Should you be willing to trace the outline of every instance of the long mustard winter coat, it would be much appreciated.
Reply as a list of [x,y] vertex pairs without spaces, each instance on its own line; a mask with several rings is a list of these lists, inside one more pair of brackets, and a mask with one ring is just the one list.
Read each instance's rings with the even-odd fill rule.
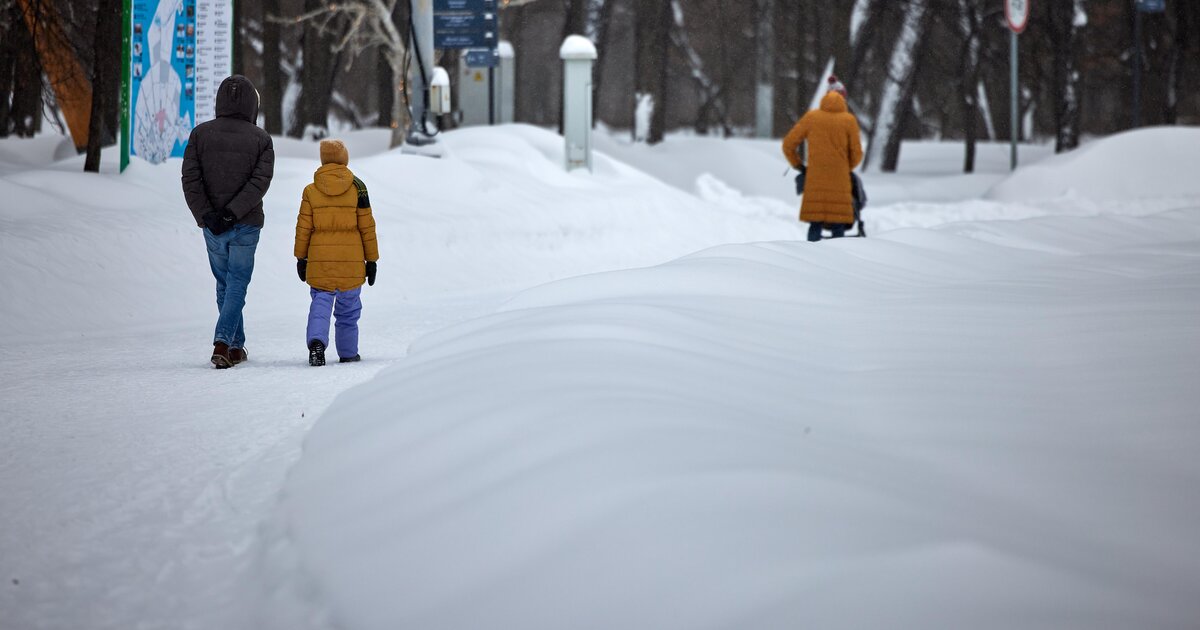
[[377,261],[379,256],[374,221],[366,188],[344,164],[325,163],[314,173],[314,182],[304,189],[297,222],[294,253],[297,258],[307,259],[306,279],[309,285],[317,289],[327,291],[343,291],[360,287],[365,281],[365,261]]
[[836,92],[829,92],[822,100],[819,109],[809,111],[801,118],[783,140],[783,153],[793,167],[799,167],[803,161],[798,151],[803,142],[808,141],[808,155],[807,172],[800,214],[800,221],[850,224],[854,223],[852,189],[850,173],[861,162],[863,155],[858,124],[854,116],[849,112],[844,98]]

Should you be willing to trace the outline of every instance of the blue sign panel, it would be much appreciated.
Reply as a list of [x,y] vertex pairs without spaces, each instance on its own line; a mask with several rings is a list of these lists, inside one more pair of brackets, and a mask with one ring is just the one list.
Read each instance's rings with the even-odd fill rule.
[[435,47],[441,49],[476,48],[489,48],[497,46],[496,35],[494,31],[471,33],[461,33],[439,34],[435,34]]
[[498,66],[499,60],[499,54],[497,48],[489,48],[487,49],[469,49],[465,51],[465,58],[467,67],[474,67],[478,68],[485,67],[489,68]]
[[434,25],[435,33],[496,31],[497,25],[494,13],[486,12],[482,13],[451,13],[434,15]]
[[434,5],[434,9],[435,13],[446,12],[474,12],[493,11],[497,8],[497,4],[496,0],[435,0]]
[[480,8],[484,0],[442,0],[454,7],[467,6],[479,10],[470,10],[434,12],[434,46],[441,49],[464,48],[495,48],[498,41],[498,18],[495,10]]
[[1161,13],[1166,11],[1166,0],[1137,0],[1137,9],[1142,12],[1153,13]]

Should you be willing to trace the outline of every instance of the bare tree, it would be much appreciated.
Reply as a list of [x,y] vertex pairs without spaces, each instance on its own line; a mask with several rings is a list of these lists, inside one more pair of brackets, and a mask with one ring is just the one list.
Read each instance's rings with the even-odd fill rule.
[[880,99],[878,113],[874,119],[867,156],[863,163],[868,163],[872,154],[877,154],[882,144],[882,156],[881,170],[893,173],[898,163],[904,121],[911,111],[922,47],[932,14],[930,10],[930,0],[909,0],[905,10],[903,23],[888,65],[888,72]]
[[280,0],[262,0],[260,5],[262,30],[262,82],[260,86],[261,109],[264,119],[264,127],[269,134],[278,135],[283,134],[283,85],[281,79],[282,72],[281,41],[281,28],[279,20],[281,16]]
[[328,135],[328,118],[333,92],[333,85],[340,51],[336,46],[337,39],[348,32],[344,12],[360,5],[354,2],[343,5],[328,5],[322,0],[305,0],[306,17],[297,21],[304,30],[302,37],[302,67],[300,92],[295,107],[288,135],[299,138],[319,139]]
[[665,133],[668,63],[668,40],[673,21],[672,0],[636,0],[635,67],[634,140],[655,144],[661,142]]
[[1054,114],[1056,134],[1056,152],[1063,152],[1076,148],[1079,142],[1080,101],[1079,86],[1079,72],[1076,61],[1077,30],[1087,22],[1081,0],[1049,2],[1049,22],[1054,62],[1053,74]]
[[[306,24],[305,63],[310,64],[308,36],[316,31],[328,40],[326,44],[313,47],[311,54],[319,56],[344,56],[347,68],[366,51],[379,47],[392,71],[392,77],[405,77],[408,41],[395,22],[397,0],[349,0],[334,4],[323,4],[318,0],[305,0],[318,5],[292,21]],[[392,147],[402,145],[409,125],[410,113],[405,99],[394,99],[393,118],[394,124],[391,143]],[[325,126],[324,118],[317,122],[314,111],[324,111],[326,116],[332,97],[332,74],[336,67],[336,63],[330,65],[323,110],[319,108],[308,111],[309,124]],[[305,100],[308,90],[302,87],[301,101]],[[306,81],[311,67],[307,66],[303,74]],[[298,124],[293,120],[293,129]]]
[[93,60],[91,113],[84,170],[88,172],[99,172],[101,157],[101,147],[115,141],[115,130],[107,115],[110,104],[118,95],[119,77],[120,5],[119,0],[99,0],[96,10],[95,42]]
[[1172,33],[1172,48],[1168,67],[1167,86],[1168,93],[1164,117],[1167,124],[1178,124],[1180,94],[1184,91],[1183,85],[1185,74],[1185,61],[1190,59],[1194,63],[1200,52],[1192,51],[1200,42],[1200,10],[1194,2],[1176,1],[1175,6]]
[[979,112],[979,73],[982,42],[982,20],[979,0],[958,0],[960,14],[958,22],[963,38],[959,69],[959,87],[964,133],[964,173],[974,173]]
[[[722,76],[720,80],[714,79],[707,70],[703,59],[691,41],[685,21],[685,14],[680,0],[671,0],[670,5],[672,22],[667,26],[671,43],[679,52],[687,64],[690,77],[699,93],[700,99],[700,106],[693,126],[696,131],[702,133],[707,131],[710,118],[714,119],[726,135],[731,134],[731,128],[724,87],[729,83],[730,76]],[[722,29],[719,43],[721,51],[725,53],[724,36],[731,29]],[[726,63],[721,64],[723,69],[727,71],[731,68],[726,58]],[[718,10],[722,10],[725,4],[718,4]],[[664,66],[669,63],[669,59],[664,59]]]
[[755,135],[761,137],[769,137],[773,124],[775,52],[774,19],[774,8],[775,0],[757,0],[757,14],[755,24],[756,53],[755,58],[755,74],[756,80]]
[[65,23],[59,10],[51,0],[18,0],[18,11],[22,16],[30,34],[42,71],[46,76],[59,109],[63,112],[77,149],[86,148],[91,106],[91,85],[78,53],[78,47],[72,43]]
[[[587,0],[588,4],[587,22],[584,33],[598,46],[598,58],[595,63],[593,75],[593,91],[597,99],[603,92],[603,79],[608,60],[613,56],[609,54],[610,35],[612,31],[610,27],[617,0]],[[600,121],[597,115],[593,120],[593,125]]]
[[859,78],[862,67],[871,51],[872,46],[876,44],[879,27],[884,20],[886,6],[883,0],[856,0],[853,11],[850,36],[851,55],[841,78],[846,85],[853,86]]

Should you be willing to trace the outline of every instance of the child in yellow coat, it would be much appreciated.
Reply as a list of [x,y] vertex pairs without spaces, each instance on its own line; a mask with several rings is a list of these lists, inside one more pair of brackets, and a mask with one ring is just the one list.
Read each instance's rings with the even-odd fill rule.
[[331,311],[335,319],[336,345],[340,363],[361,361],[358,351],[358,322],[361,312],[361,288],[365,278],[368,285],[373,285],[376,277],[376,262],[379,256],[373,216],[365,184],[348,169],[348,151],[340,140],[323,140],[320,145],[321,167],[314,173],[314,182],[305,187],[297,220],[294,252],[300,279],[310,285],[311,302],[306,335],[310,366],[325,365],[324,351],[328,348]]

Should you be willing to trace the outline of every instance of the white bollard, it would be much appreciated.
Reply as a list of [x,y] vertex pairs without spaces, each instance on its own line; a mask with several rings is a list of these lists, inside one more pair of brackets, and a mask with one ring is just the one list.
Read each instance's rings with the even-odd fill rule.
[[507,41],[500,41],[498,46],[499,64],[495,72],[496,82],[494,89],[494,96],[495,100],[494,109],[495,122],[499,124],[513,123],[515,119],[515,56],[513,46]]
[[592,122],[592,66],[598,55],[594,44],[584,36],[572,35],[565,39],[560,49],[560,55],[564,64],[563,105],[563,126],[566,155],[566,169],[586,168],[592,170],[591,140]]

